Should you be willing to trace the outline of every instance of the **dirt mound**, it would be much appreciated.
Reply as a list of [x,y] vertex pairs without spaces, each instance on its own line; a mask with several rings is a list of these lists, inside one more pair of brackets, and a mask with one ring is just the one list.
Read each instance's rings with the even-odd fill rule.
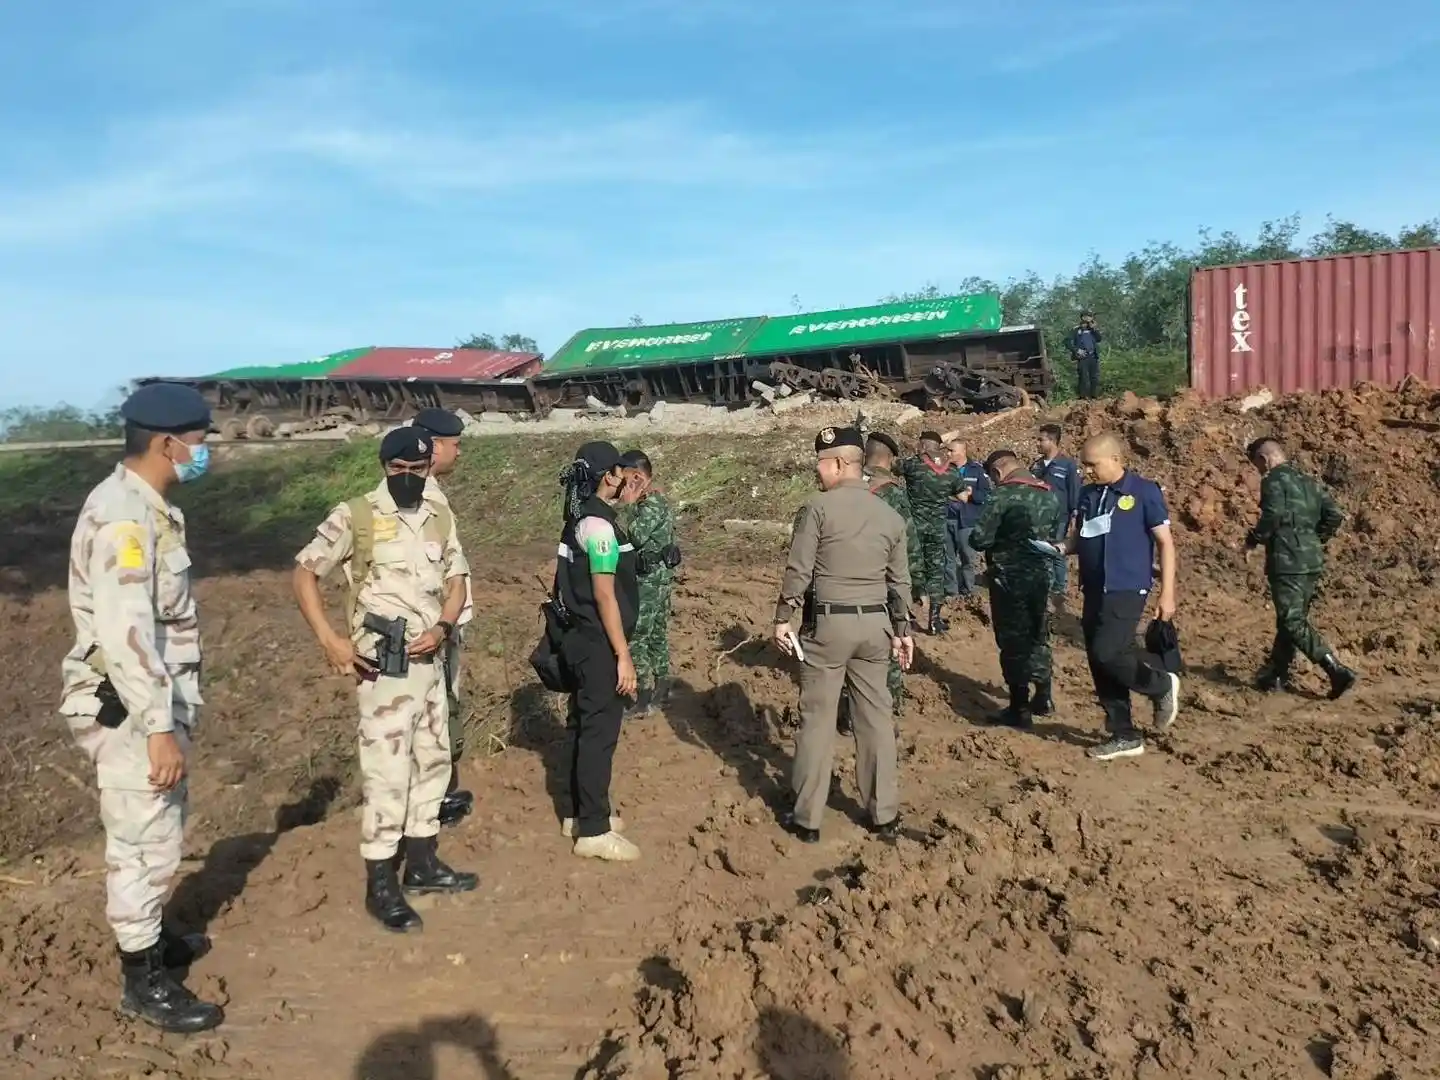
[[[635,1025],[612,1034],[608,1061],[587,1075],[602,1078],[919,1078],[1224,1077],[1301,1075],[1306,1069],[1346,1078],[1429,1075],[1439,1067],[1440,976],[1435,967],[1440,826],[1407,826],[1354,844],[1304,888],[1346,888],[1377,903],[1365,921],[1325,914],[1293,894],[1280,896],[1209,854],[1173,851],[1116,833],[1119,822],[1076,808],[1064,787],[1038,778],[1021,782],[979,821],[941,812],[922,833],[891,848],[873,848],[800,894],[800,904],[764,918],[699,930],[678,942],[660,976],[640,992]],[[1359,1001],[1356,1009],[1338,1009],[1328,1001],[1338,994]],[[1418,975],[1430,992],[1406,992],[1409,979]]]

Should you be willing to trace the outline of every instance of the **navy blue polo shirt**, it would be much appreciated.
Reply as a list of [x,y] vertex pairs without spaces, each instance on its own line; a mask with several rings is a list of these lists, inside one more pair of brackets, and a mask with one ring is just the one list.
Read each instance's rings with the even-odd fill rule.
[[960,502],[952,500],[947,504],[947,512],[950,519],[956,521],[961,528],[973,528],[978,521],[984,505],[988,500],[992,486],[981,462],[967,461],[964,466],[952,467],[960,476],[972,496],[968,502]]
[[1152,530],[1171,521],[1160,485],[1127,469],[1114,485],[1091,484],[1082,488],[1076,529],[1078,562],[1082,589],[1088,591],[1148,593],[1153,585],[1155,546]]
[[1079,465],[1073,458],[1058,456],[1048,463],[1042,458],[1036,460],[1031,467],[1032,475],[1048,484],[1060,499],[1067,519],[1074,517],[1078,508],[1082,485]]

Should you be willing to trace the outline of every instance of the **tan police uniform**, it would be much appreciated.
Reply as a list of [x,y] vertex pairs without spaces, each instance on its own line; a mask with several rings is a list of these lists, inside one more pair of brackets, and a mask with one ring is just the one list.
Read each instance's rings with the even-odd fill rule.
[[[434,657],[410,659],[407,675],[361,680],[358,685],[360,716],[358,744],[364,799],[361,852],[367,861],[386,860],[396,854],[401,837],[426,838],[438,835],[438,810],[450,777],[447,694],[441,669]],[[428,538],[425,523],[436,511],[427,498],[414,511],[399,511],[384,482],[365,496],[372,509],[373,549],[371,570],[359,588],[355,609],[349,613],[349,629],[359,655],[376,657],[379,636],[362,628],[365,613],[406,619],[407,644],[441,620],[448,581],[469,572],[453,523],[444,542]],[[351,559],[355,548],[350,505],[342,503],[333,509],[295,561],[322,579]]]
[[[180,862],[187,807],[187,779],[167,793],[156,793],[149,780],[148,735],[172,732],[187,758],[203,700],[200,692],[201,642],[182,512],[123,464],[89,493],[72,536],[68,588],[76,641],[62,663],[63,695],[61,709],[76,740],[96,768],[106,846],[107,918],[123,953],[140,953],[160,939],[162,905]],[[107,676],[127,714],[118,726],[104,726],[99,692]]]
[[[465,626],[474,619],[472,582],[466,573],[464,606],[456,622],[456,629],[444,645],[444,669],[449,711],[449,746],[453,762],[458,760],[462,751],[463,718],[458,715],[461,683],[460,666]],[[429,476],[426,483],[424,499],[448,509],[450,505],[447,497],[434,477]]]
[[[805,592],[813,586],[815,626],[799,635],[803,653],[800,706],[802,722],[792,774],[795,824],[806,829],[819,829],[829,792],[838,706],[842,689],[848,689],[857,748],[857,781],[873,825],[886,825],[898,816],[897,765],[891,693],[887,686],[887,671],[892,653],[892,637],[909,635],[910,615],[906,601],[910,588],[906,526],[899,514],[875,497],[859,477],[811,497],[798,512],[775,618],[777,624],[788,622],[803,608]],[[864,445],[855,429],[826,429],[816,441],[819,456],[835,455],[837,445]]]

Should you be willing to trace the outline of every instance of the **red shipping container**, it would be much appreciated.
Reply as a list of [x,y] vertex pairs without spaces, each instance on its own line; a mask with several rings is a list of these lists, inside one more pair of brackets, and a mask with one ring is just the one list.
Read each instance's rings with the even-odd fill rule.
[[374,379],[449,381],[479,381],[513,377],[524,378],[538,373],[543,359],[539,354],[471,349],[417,349],[397,347],[379,347],[328,373],[328,380],[343,380],[355,378]]
[[1440,379],[1440,246],[1415,250],[1248,263],[1194,270],[1190,287],[1190,386],[1208,399],[1239,395],[1265,386],[1277,394],[1349,387],[1364,380],[1391,386],[1412,375],[1436,386]]

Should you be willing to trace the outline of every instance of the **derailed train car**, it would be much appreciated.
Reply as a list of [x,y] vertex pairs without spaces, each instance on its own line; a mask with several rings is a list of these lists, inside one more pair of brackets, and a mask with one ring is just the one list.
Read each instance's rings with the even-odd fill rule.
[[196,385],[212,404],[219,429],[228,436],[258,438],[360,422],[396,420],[428,405],[542,417],[554,408],[582,408],[594,401],[639,412],[659,401],[743,405],[782,386],[835,398],[896,397],[922,406],[986,411],[1049,395],[1054,380],[1038,327],[1002,327],[999,296],[981,294],[778,317],[759,316],[698,323],[582,330],[546,361],[536,354],[471,350],[357,349],[289,366],[240,368],[194,379],[143,379]]

